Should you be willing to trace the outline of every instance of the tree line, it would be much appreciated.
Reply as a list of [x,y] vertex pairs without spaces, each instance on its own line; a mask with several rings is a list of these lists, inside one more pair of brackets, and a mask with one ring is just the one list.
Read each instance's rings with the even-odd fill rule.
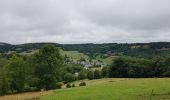
[[170,57],[163,57],[152,59],[135,58],[131,57],[118,57],[118,58],[114,60],[112,64],[108,69],[108,76],[111,77],[121,77],[143,78],[161,77],[170,77]]
[[59,88],[57,84],[63,82],[63,84],[67,84],[68,83],[76,80],[80,80],[89,78],[90,79],[94,79],[101,78],[101,73],[97,70],[94,71],[89,69],[85,69],[83,66],[75,64],[65,64],[64,61],[64,57],[60,56],[59,49],[52,45],[47,45],[42,48],[36,53],[32,55],[27,56],[14,54],[6,56],[0,57],[0,95],[16,93],[31,91],[39,91],[42,89],[46,90],[55,89]]
[[162,57],[151,59],[140,58],[123,56],[114,58],[113,63],[109,66],[103,67],[103,68],[99,70],[86,69],[82,66],[77,64],[65,64],[64,61],[64,57],[62,57],[59,51],[59,49],[52,45],[45,45],[45,46],[41,48],[38,52],[32,55],[27,56],[23,55],[19,55],[15,54],[7,56],[0,56],[0,95],[15,93],[31,91],[38,91],[42,89],[47,90],[60,88],[58,86],[59,82],[60,83],[66,84],[77,80],[90,79],[90,80],[104,78],[111,78],[115,77],[128,78],[137,78],[160,77],[170,77],[170,57]]
[[[125,43],[113,43],[95,44],[90,43],[88,44],[65,44],[49,43],[50,44],[54,45],[54,46],[62,48],[63,50],[70,51],[77,51],[85,54],[92,58],[94,58],[97,56],[107,57],[112,55],[117,56],[121,56],[123,55],[136,57],[147,58],[153,58],[156,56],[170,56],[170,42],[153,42],[149,43],[129,43],[131,44]],[[27,52],[31,52],[32,50],[36,50],[40,49],[43,45],[48,44],[48,43],[32,43],[16,45],[13,45],[5,43],[0,43],[0,53],[10,53],[10,51],[17,52],[15,53]]]

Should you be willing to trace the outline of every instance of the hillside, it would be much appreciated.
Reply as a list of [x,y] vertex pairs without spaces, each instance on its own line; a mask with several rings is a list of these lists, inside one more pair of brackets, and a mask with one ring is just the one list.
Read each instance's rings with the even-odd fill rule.
[[[48,96],[44,96],[39,99],[41,100],[55,100],[53,99],[62,100],[169,100],[170,98],[169,92],[170,86],[168,83],[170,82],[170,79],[146,79],[127,79],[123,78],[121,79],[118,78],[114,79],[103,79],[88,81],[86,81],[87,85],[86,87],[79,87],[68,89],[63,89],[54,91],[54,94],[52,94]],[[79,81],[77,84],[78,85]]]
[[32,43],[15,45],[4,43],[0,43],[0,53],[5,53],[18,52],[16,53],[28,52],[28,53],[41,48],[43,45],[48,44],[52,44],[56,46],[57,47],[61,48],[65,51],[77,51],[84,54],[89,56],[93,58],[95,58],[98,56],[100,56],[102,58],[106,58],[112,56],[119,56],[123,55],[130,56],[138,57],[149,58],[160,56],[169,56],[170,54],[170,43],[168,42],[156,42],[154,43],[142,43],[122,44],[114,43],[96,44],[66,44],[48,43]]
[[84,80],[87,84],[87,86],[85,87],[78,87],[78,84],[81,82],[79,81],[72,82],[77,86],[74,88],[65,88],[56,90],[40,92],[34,92],[24,93],[13,95],[2,96],[1,95],[0,100],[11,100],[9,99],[18,100],[30,100],[34,99],[47,100],[169,100],[170,98],[169,90],[170,88],[170,84],[169,86],[170,79],[168,78],[144,78],[140,79],[124,78],[105,78],[107,79],[89,80]]
[[[13,51],[4,52],[4,54],[0,54],[0,89],[0,95],[13,94],[25,92],[41,91],[47,90],[58,89],[62,90],[56,90],[53,95],[41,97],[42,100],[49,100],[53,99],[66,100],[104,100],[110,98],[114,100],[120,99],[121,100],[136,100],[136,98],[142,97],[142,100],[148,100],[148,98],[155,98],[152,100],[159,100],[163,98],[169,98],[169,79],[166,77],[170,77],[170,57],[161,57],[153,59],[149,59],[129,56],[122,54],[122,56],[109,54],[100,54],[93,56],[88,55],[77,50],[69,51],[63,48],[62,45],[56,44],[43,46],[41,49],[41,46],[46,44],[13,45],[7,44],[2,44],[2,46],[7,45],[15,47]],[[86,84],[81,81],[84,81],[87,83],[87,87],[83,87],[77,88],[81,82],[81,84]],[[162,51],[167,51],[170,49],[160,47]],[[77,87],[72,89],[62,89],[61,88],[65,87],[69,88],[77,86]],[[130,48],[140,48],[139,45],[134,47]],[[10,54],[14,52],[18,54]],[[148,46],[143,46],[143,48],[148,47]],[[101,79],[97,82],[96,79]],[[92,81],[85,81],[90,79]],[[29,46],[31,48],[25,48]],[[21,50],[19,52],[15,50]],[[105,79],[109,77],[111,79]],[[125,45],[130,45],[129,43]],[[162,54],[158,56],[163,56]],[[163,79],[158,79],[161,77]],[[65,94],[67,96],[65,99]],[[59,49],[55,48],[58,47]],[[147,78],[149,79],[142,79]],[[116,93],[119,92],[119,94]]]

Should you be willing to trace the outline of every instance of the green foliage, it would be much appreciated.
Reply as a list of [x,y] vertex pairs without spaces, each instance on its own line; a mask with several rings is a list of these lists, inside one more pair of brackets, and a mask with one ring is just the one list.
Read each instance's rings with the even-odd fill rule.
[[64,80],[67,84],[69,82],[75,81],[75,76],[74,75],[70,73],[66,73],[64,76]]
[[170,74],[170,67],[169,69],[170,64],[169,61],[170,61],[169,57],[160,58],[147,60],[147,59],[136,58],[130,57],[120,57],[116,59],[112,62],[114,63],[110,66],[108,73],[109,71],[109,76],[112,77],[168,77],[170,76],[169,72]]
[[52,45],[48,45],[44,46],[37,54],[36,52],[34,61],[35,65],[35,74],[38,79],[37,81],[37,85],[38,89],[43,89],[41,88],[47,89],[47,90],[56,88],[56,84],[59,80],[60,74],[60,70],[63,64],[63,59],[59,53],[59,50]]
[[[15,50],[20,54],[11,53],[13,54],[0,54],[0,95],[11,93],[15,93],[28,91],[32,91],[44,89],[46,90],[58,88],[61,88],[61,84],[57,82],[64,82],[68,83],[77,80],[88,79],[92,80],[93,79],[98,79],[104,77],[141,77],[139,78],[146,77],[170,77],[170,57],[167,57],[170,53],[168,48],[170,48],[170,43],[152,43],[148,44],[91,44],[69,45],[59,45],[66,50],[78,50],[76,51],[63,51],[56,48],[57,45],[47,45],[41,48],[42,44],[27,44],[16,46],[11,45],[7,44],[1,48],[0,47],[0,52],[7,52],[11,50]],[[74,60],[88,61],[88,60],[92,61],[92,58],[96,58],[96,60],[100,60],[110,67],[103,67],[102,70],[98,69],[98,70],[85,69],[82,65],[77,64],[73,64],[64,60],[62,56],[63,55],[65,55],[65,59],[70,58],[69,60]],[[29,55],[21,55],[22,51],[30,53],[32,51],[30,50],[37,51]],[[156,58],[151,59],[154,55]],[[68,57],[70,54],[72,57]],[[62,55],[60,53],[64,53]],[[86,56],[89,55],[90,57]],[[127,56],[130,55],[131,57]]]
[[0,68],[6,66],[8,64],[9,60],[4,56],[1,56],[0,54]]
[[79,72],[84,69],[83,66],[76,64],[68,64],[64,66],[65,68],[64,69],[66,72],[74,74],[74,73]]
[[67,88],[71,88],[72,87],[70,83],[67,83],[66,86]]
[[103,67],[101,71],[101,74],[103,78],[105,78],[109,77],[109,68],[107,67]]
[[6,70],[4,68],[0,68],[0,95],[7,94],[10,89],[11,81],[11,80],[8,75]]
[[57,82],[56,84],[56,88],[59,89],[61,89],[64,84],[63,82]]
[[75,84],[73,82],[72,87],[75,87]]
[[0,74],[1,74],[0,77],[0,88],[1,88],[0,90],[2,90],[4,91],[0,93],[2,94],[14,93],[28,91],[33,91],[37,89],[32,85],[34,81],[33,78],[32,68],[29,64],[28,62],[29,62],[26,58],[18,56],[14,54],[15,55],[12,55],[9,59],[8,63],[3,67],[2,67]]
[[101,71],[97,70],[95,70],[94,73],[94,79],[100,79],[101,77]]
[[87,74],[87,78],[91,80],[95,79],[94,78],[94,71],[92,70],[88,70]]
[[80,71],[78,75],[78,79],[80,80],[88,78],[87,77],[87,70],[84,69]]
[[[146,58],[151,58],[160,56],[164,57],[165,56],[170,56],[170,43],[168,42],[156,42],[154,43],[133,43],[129,44],[125,43],[119,44],[121,43],[114,43],[96,44],[62,44],[50,43],[51,44],[57,47],[59,47],[63,49],[64,51],[61,50],[61,53],[64,55],[62,56],[67,55],[71,57],[76,60],[81,58],[82,57],[89,59],[89,57],[92,58],[96,58],[96,56],[101,56],[102,58],[106,58],[112,56],[123,56],[121,55],[128,56]],[[17,45],[13,45],[5,43],[1,43],[4,45],[0,45],[0,53],[6,53],[12,51],[19,53],[27,52],[31,52],[33,50],[37,50],[41,48],[44,45],[49,43],[33,43]]]
[[64,50],[71,50],[78,51],[87,55],[88,55],[93,58],[97,58],[95,57],[101,55],[104,57],[115,56],[123,56],[121,55],[128,56],[138,57],[147,58],[152,58],[156,56],[169,56],[170,54],[170,43],[168,42],[158,42],[156,43],[134,43],[130,44],[124,43],[120,44],[116,43],[112,43],[98,44],[72,44],[64,45],[62,46]]
[[27,72],[26,68],[26,64],[22,58],[15,55],[14,54],[10,61],[8,66],[9,76],[12,80],[11,81],[11,89],[13,92],[17,91],[15,92],[20,92],[24,91],[24,87],[26,82],[27,73],[25,72]]
[[115,59],[112,65],[112,67],[111,65],[109,72],[110,70],[109,75],[109,76],[114,77],[112,76],[119,77],[126,77],[127,75],[127,70],[128,72],[127,68],[128,66],[127,62],[125,62],[122,58],[118,58],[116,59]]
[[78,85],[81,86],[86,86],[86,82],[82,82]]

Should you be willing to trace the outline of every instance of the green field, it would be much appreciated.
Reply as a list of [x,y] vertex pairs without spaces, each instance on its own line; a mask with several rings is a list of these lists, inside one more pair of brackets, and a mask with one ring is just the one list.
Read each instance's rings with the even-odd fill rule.
[[[72,60],[76,61],[81,59],[82,58],[87,59],[85,60],[89,60],[91,58],[89,56],[84,54],[77,51],[65,51],[61,49],[60,48],[60,52],[62,56],[68,55],[66,56],[70,57]],[[106,58],[102,58],[99,56],[98,56],[95,58],[94,59],[103,61],[104,63],[108,65],[112,64],[113,59],[114,59],[118,56],[110,56]],[[33,50],[35,51],[27,52],[23,52],[19,54],[21,55],[28,55],[28,56],[38,52],[38,50]]]
[[113,61],[113,59],[117,58],[119,56],[111,56],[104,58],[102,58],[99,56],[96,57],[97,60],[101,60],[103,62],[108,65],[111,65]]
[[65,56],[66,55],[74,60],[78,60],[82,58],[89,59],[89,56],[86,55],[77,51],[64,51],[61,49],[60,48],[60,52],[62,56]]
[[[41,100],[170,100],[170,79],[168,78],[158,78],[138,79],[129,79],[121,78],[123,79],[117,78],[115,79],[102,79],[98,80],[86,81],[87,85],[86,87],[78,87],[66,89],[55,90],[53,94],[47,96],[41,97]],[[75,83],[77,86],[79,82],[75,82]]]

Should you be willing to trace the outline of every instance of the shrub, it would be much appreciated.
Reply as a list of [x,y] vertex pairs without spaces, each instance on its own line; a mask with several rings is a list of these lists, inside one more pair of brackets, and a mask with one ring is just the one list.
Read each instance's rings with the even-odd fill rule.
[[87,78],[90,80],[93,80],[94,78],[94,74],[93,70],[88,70],[87,74]]
[[78,78],[80,80],[88,78],[87,77],[87,70],[83,69],[85,70],[81,70],[79,73]]
[[75,84],[72,84],[72,87],[75,87]]
[[99,70],[95,70],[94,73],[94,78],[96,79],[100,79],[101,77],[101,72]]
[[71,84],[69,83],[67,83],[66,86],[67,88],[71,88]]
[[82,82],[78,85],[81,86],[86,86],[86,83],[84,82]]
[[61,89],[64,84],[63,82],[58,82],[57,84],[56,82],[56,87],[57,89]]
[[75,76],[74,75],[70,73],[66,73],[64,76],[64,80],[66,83],[71,82],[75,80]]

